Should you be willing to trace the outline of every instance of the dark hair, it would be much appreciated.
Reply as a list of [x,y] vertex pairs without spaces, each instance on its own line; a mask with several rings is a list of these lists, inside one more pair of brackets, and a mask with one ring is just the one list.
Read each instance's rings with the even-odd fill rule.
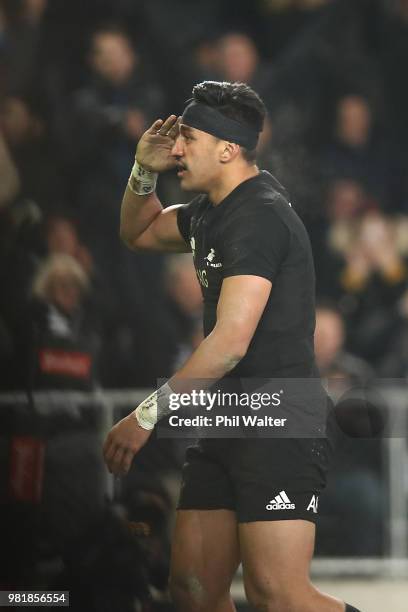
[[[256,92],[248,85],[244,83],[237,83],[209,81],[204,81],[194,86],[192,92],[194,100],[217,109],[220,113],[243,124],[248,126],[259,132],[263,130],[263,125],[266,114],[266,109],[264,103]],[[242,147],[243,155],[247,161],[252,162],[256,161],[256,149],[249,150]]]

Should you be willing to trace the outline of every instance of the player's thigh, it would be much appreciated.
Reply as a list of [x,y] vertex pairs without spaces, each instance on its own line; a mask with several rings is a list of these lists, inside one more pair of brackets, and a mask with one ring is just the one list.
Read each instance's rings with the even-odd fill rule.
[[214,597],[228,591],[233,577],[239,564],[240,559],[237,522],[235,513],[230,510],[220,509],[216,510],[178,510],[172,546],[170,580],[173,588],[179,587],[184,589],[197,588]]
[[300,519],[292,520],[262,521],[239,524],[239,539],[245,587],[250,600],[275,600],[281,598],[298,590],[306,590],[310,588],[309,572],[310,564],[313,555],[315,536],[315,526],[313,522]]

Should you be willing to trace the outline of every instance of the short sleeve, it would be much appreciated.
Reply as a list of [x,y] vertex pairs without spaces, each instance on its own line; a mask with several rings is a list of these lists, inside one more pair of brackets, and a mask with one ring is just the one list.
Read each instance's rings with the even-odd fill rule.
[[177,209],[177,222],[179,231],[186,243],[189,243],[189,237],[191,218],[191,210],[189,210],[190,203],[184,204]]
[[198,196],[191,201],[187,203],[180,206],[177,210],[177,222],[180,233],[183,238],[187,244],[190,244],[191,228],[192,219],[196,214],[200,206],[202,201],[202,197]]
[[225,226],[223,231],[220,249],[223,265],[223,278],[239,275],[254,275],[263,277],[273,282],[280,267],[288,252],[290,241],[290,232],[287,226],[271,205],[265,204],[245,211],[245,214],[234,214]]

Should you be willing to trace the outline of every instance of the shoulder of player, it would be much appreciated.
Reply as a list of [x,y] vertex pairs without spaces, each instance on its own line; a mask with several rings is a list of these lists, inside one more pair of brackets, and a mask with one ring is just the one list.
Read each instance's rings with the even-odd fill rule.
[[262,219],[273,221],[277,224],[281,223],[286,226],[290,233],[305,230],[304,224],[296,211],[293,207],[288,197],[284,194],[274,190],[274,193],[266,197],[255,200],[248,205],[248,209],[252,209],[253,213],[257,215]]
[[288,201],[280,193],[276,192],[275,193],[256,197],[251,197],[242,201],[230,211],[225,220],[227,224],[240,220],[243,222],[251,220],[258,220],[259,223],[281,223],[285,225],[290,225],[291,207]]

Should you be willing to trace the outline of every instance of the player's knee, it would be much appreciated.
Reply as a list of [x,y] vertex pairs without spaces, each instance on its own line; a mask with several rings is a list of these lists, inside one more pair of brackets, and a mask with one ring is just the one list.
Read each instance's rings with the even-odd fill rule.
[[172,599],[176,606],[182,610],[191,610],[191,612],[204,612],[208,598],[208,594],[198,576],[192,573],[172,573],[170,576],[169,586]]
[[218,584],[216,580],[212,580],[206,585],[198,576],[193,573],[177,573],[171,572],[169,584],[170,592],[172,599],[176,606],[176,608],[182,612],[186,611],[191,612],[213,612],[217,609],[222,608],[230,602],[229,588],[222,584]]

